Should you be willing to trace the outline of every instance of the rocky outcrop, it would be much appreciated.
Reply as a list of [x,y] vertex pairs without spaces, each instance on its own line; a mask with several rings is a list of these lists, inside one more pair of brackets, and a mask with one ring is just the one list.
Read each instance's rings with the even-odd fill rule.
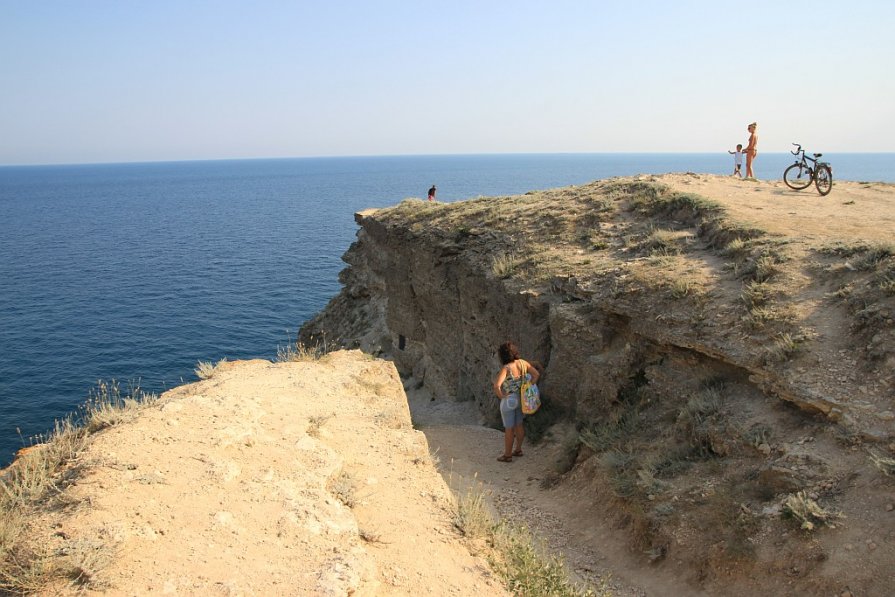
[[[343,289],[326,310],[305,325],[299,338],[313,344],[327,331],[334,342],[392,356],[401,374],[424,384],[439,400],[475,400],[491,422],[497,422],[489,381],[497,367],[495,348],[502,340],[514,340],[528,359],[541,361],[547,368],[542,390],[560,410],[584,423],[601,416],[632,383],[648,384],[659,395],[691,392],[707,379],[722,378],[759,401],[769,396],[825,417],[866,438],[882,441],[895,437],[886,413],[891,405],[892,375],[877,385],[873,405],[858,403],[834,375],[843,371],[840,355],[823,346],[838,341],[792,325],[782,315],[778,321],[758,322],[744,305],[743,289],[757,278],[723,271],[727,268],[754,268],[780,240],[726,219],[720,206],[705,202],[688,204],[660,185],[619,181],[557,192],[445,205],[408,201],[395,208],[357,213],[358,238],[343,258],[350,265],[341,275]],[[657,257],[649,227],[659,227],[679,237]],[[745,258],[726,260],[722,252],[733,242],[752,249]],[[800,300],[793,281],[780,281],[783,304]],[[790,276],[783,262],[772,264],[780,280]],[[831,335],[848,331],[848,321],[829,326]],[[513,271],[505,275],[496,270],[503,263]],[[883,369],[895,361],[887,352]]]
[[[447,205],[408,200],[394,207],[357,213],[358,237],[346,254],[340,295],[302,329],[300,340],[311,344],[325,332],[336,344],[361,348],[393,360],[407,387],[423,385],[436,400],[474,401],[488,424],[500,425],[490,381],[497,370],[496,347],[512,339],[527,359],[542,362],[544,409],[525,423],[537,435],[558,421],[577,430],[577,441],[569,444],[573,466],[560,471],[566,484],[620,528],[629,529],[632,546],[652,563],[672,558],[689,566],[695,584],[721,589],[735,573],[764,575],[779,588],[798,576],[799,591],[833,591],[847,585],[834,571],[849,568],[849,586],[877,587],[895,550],[891,523],[882,512],[895,445],[895,301],[888,280],[895,279],[895,253],[881,244],[856,244],[840,237],[831,217],[816,222],[801,235],[781,231],[780,214],[747,220],[735,214],[743,202],[771,212],[780,202],[778,185],[766,182],[747,197],[738,183],[721,177],[674,175],[607,181],[515,197],[485,198]],[[831,532],[808,544],[789,534],[786,520],[798,502],[816,507],[831,527],[839,512],[853,520],[848,536],[877,536],[859,571],[849,567],[850,556],[834,556],[845,536]],[[837,185],[843,206],[865,197],[857,185]],[[684,191],[691,183],[715,190],[710,199]]]

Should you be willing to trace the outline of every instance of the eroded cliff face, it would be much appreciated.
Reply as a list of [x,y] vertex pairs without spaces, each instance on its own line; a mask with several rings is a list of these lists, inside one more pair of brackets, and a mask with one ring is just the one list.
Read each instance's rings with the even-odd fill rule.
[[[350,266],[339,276],[345,288],[327,309],[303,327],[301,341],[314,345],[328,331],[330,341],[392,356],[402,374],[423,383],[439,399],[477,402],[488,420],[497,423],[490,381],[498,367],[494,349],[503,340],[513,340],[529,360],[539,361],[547,368],[541,390],[564,415],[585,423],[603,416],[627,389],[646,386],[659,397],[694,392],[708,380],[724,381],[728,391],[755,400],[778,399],[839,423],[850,433],[880,442],[892,439],[892,297],[885,297],[875,306],[884,328],[875,331],[876,355],[863,347],[853,319],[840,304],[830,306],[838,312],[822,318],[811,312],[798,313],[797,303],[812,299],[835,284],[821,278],[805,281],[803,270],[820,265],[808,262],[802,246],[725,218],[722,207],[698,198],[680,201],[670,189],[639,181],[618,181],[509,199],[491,198],[450,205],[434,205],[408,201],[394,208],[357,213],[358,238],[343,258]],[[849,382],[859,360],[869,375],[857,399]]]
[[[619,518],[634,529],[634,545],[658,561],[675,549],[711,577],[746,551],[765,572],[780,573],[791,559],[819,557],[798,574],[817,569],[825,559],[801,544],[760,545],[756,536],[780,532],[780,514],[794,515],[786,500],[799,495],[836,513],[883,497],[895,450],[893,371],[895,367],[895,297],[883,280],[895,279],[895,257],[880,244],[845,241],[819,223],[800,237],[776,234],[773,223],[732,217],[727,202],[760,201],[760,196],[716,195],[712,199],[679,191],[689,180],[736,185],[720,177],[681,175],[605,181],[516,197],[486,198],[448,205],[409,200],[391,208],[357,213],[358,238],[346,254],[342,293],[301,331],[300,340],[311,345],[325,332],[330,341],[392,358],[408,387],[424,385],[437,400],[476,401],[485,422],[497,427],[500,418],[490,383],[499,366],[494,352],[501,341],[514,340],[525,358],[543,363],[544,411],[526,422],[536,434],[562,420],[579,430],[571,471],[559,470],[571,484],[583,476],[610,488]],[[885,518],[884,540],[895,543],[895,527]],[[894,552],[888,548],[868,556],[879,563]],[[767,205],[780,200],[775,186],[767,188]],[[843,538],[826,537],[829,550]],[[858,490],[865,493],[860,501],[847,497]],[[845,196],[851,182],[836,187]]]

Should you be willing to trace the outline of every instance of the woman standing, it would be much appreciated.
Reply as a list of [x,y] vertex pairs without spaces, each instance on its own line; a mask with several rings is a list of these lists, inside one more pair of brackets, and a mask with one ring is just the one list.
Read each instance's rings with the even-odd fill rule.
[[744,151],[746,155],[746,179],[754,178],[754,174],[752,168],[753,161],[757,155],[757,149],[758,137],[756,132],[758,123],[754,122],[748,125],[747,129],[750,134],[748,144]]
[[526,361],[520,358],[518,350],[513,343],[507,342],[498,347],[498,353],[502,366],[494,382],[494,392],[500,400],[500,411],[504,427],[504,453],[496,459],[501,462],[511,462],[513,456],[519,457],[523,456],[522,445],[524,438],[523,418],[520,395],[520,388],[524,379],[523,371],[530,376],[531,383],[537,383],[540,373]]

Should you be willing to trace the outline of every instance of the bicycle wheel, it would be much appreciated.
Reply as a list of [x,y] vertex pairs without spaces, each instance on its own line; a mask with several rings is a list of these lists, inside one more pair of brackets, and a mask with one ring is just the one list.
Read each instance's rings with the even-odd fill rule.
[[812,181],[812,172],[810,168],[798,163],[790,165],[785,171],[783,179],[785,184],[793,190],[801,190],[809,186]]
[[830,193],[832,188],[833,178],[832,172],[829,166],[823,165],[818,167],[815,176],[815,185],[820,195],[825,196]]

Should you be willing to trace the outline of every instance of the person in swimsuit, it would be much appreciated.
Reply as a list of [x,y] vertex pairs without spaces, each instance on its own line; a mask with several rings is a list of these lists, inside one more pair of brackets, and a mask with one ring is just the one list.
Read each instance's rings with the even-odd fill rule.
[[522,447],[524,436],[523,417],[520,396],[520,390],[523,380],[523,367],[533,383],[537,383],[540,376],[539,371],[525,360],[520,358],[518,350],[513,343],[507,342],[498,347],[498,353],[502,366],[494,381],[493,387],[495,393],[500,400],[500,412],[504,427],[504,453],[496,459],[501,462],[511,462],[513,456],[519,457],[523,456]]
[[746,155],[746,179],[754,179],[754,174],[752,168],[752,164],[757,155],[757,149],[758,137],[756,132],[758,123],[754,122],[748,125],[747,129],[750,134],[748,144],[744,151]]
[[428,193],[428,201],[435,201],[435,198],[437,190],[435,185],[433,184],[429,190]]

